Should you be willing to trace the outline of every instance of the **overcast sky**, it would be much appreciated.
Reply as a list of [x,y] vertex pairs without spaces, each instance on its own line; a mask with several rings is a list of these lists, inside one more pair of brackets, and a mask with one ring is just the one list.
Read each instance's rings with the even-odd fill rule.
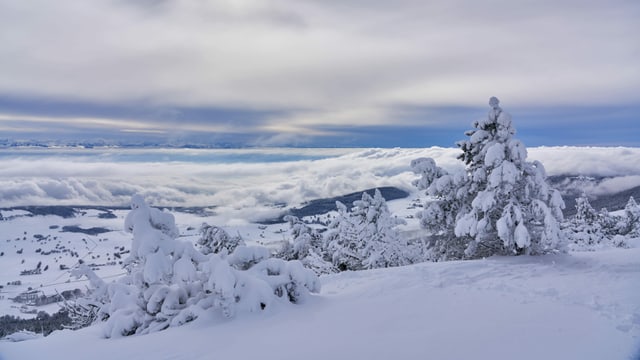
[[512,114],[518,135],[527,145],[640,145],[640,2],[636,0],[537,0],[533,1],[421,0],[230,0],[226,1],[146,0],[0,0],[0,138],[69,140],[97,138],[246,145],[349,146],[451,146],[475,120],[486,116],[488,97],[498,96],[504,109]]

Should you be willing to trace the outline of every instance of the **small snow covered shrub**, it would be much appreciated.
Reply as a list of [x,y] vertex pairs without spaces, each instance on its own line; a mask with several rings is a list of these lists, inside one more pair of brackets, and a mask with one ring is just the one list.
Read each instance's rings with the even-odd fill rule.
[[431,260],[475,258],[493,255],[538,254],[562,250],[565,243],[558,224],[562,221],[563,202],[559,192],[549,187],[545,180],[545,170],[540,162],[527,162],[527,152],[525,146],[516,138],[510,115],[502,111],[497,98],[492,97],[489,102],[490,108],[487,119],[474,122],[473,129],[464,133],[470,138],[457,143],[463,153],[458,157],[466,164],[463,172],[449,173],[436,165],[432,159],[424,158],[414,160],[411,164],[414,172],[422,177],[413,183],[432,198],[425,205],[424,210],[417,214],[423,228],[430,230],[429,249]]
[[348,208],[342,203],[337,200],[336,205],[338,213],[329,224],[328,229],[324,236],[324,246],[330,259],[336,268],[341,271],[362,269],[362,256],[360,252],[362,248],[362,239],[359,239],[356,225],[353,218],[351,218]]
[[312,228],[300,219],[291,215],[287,215],[283,219],[288,222],[290,226],[291,242],[286,242],[277,256],[287,260],[300,260],[304,266],[312,270],[318,275],[336,272],[336,270],[331,262],[326,260],[326,250],[323,246],[323,238],[320,232]]
[[629,237],[640,237],[640,208],[637,204],[634,198],[631,196],[628,201],[624,209],[624,216],[620,218],[616,226],[617,233]]
[[196,250],[191,243],[176,240],[178,232],[172,215],[148,206],[140,196],[133,196],[132,209],[125,221],[125,229],[133,234],[131,256],[125,260],[127,275],[114,282],[105,283],[87,267],[76,269],[75,276],[88,276],[94,289],[85,303],[89,309],[95,308],[95,318],[104,322],[104,336],[108,338],[153,332],[180,325],[193,320],[205,311],[213,311],[229,318],[239,312],[255,312],[266,308],[279,299],[294,302],[302,300],[311,292],[318,292],[320,285],[317,277],[313,271],[304,268],[300,262],[271,259],[268,249],[260,247],[236,246],[229,255],[226,249],[217,253],[212,251],[206,255]]
[[590,205],[587,196],[583,195],[576,199],[576,215],[568,221],[563,224],[565,232],[569,240],[569,249],[575,251],[592,251],[609,247],[620,247],[625,248],[630,246],[636,238],[640,238],[640,208],[633,197],[630,197],[622,213],[618,215],[612,215],[604,208],[597,212]]
[[580,197],[576,198],[576,214],[569,220],[563,224],[564,231],[568,239],[568,246],[571,251],[593,251],[607,247],[626,247],[625,237],[617,233],[616,226],[619,222],[604,209],[598,212],[592,207],[586,194],[582,194]]
[[230,253],[234,251],[236,247],[244,245],[244,241],[240,235],[232,236],[227,233],[223,228],[203,223],[200,229],[201,236],[197,243],[201,247],[203,254],[218,253],[224,251]]

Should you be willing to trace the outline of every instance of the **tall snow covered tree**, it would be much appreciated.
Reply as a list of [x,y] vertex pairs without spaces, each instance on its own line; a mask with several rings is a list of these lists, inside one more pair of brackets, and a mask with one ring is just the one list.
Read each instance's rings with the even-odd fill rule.
[[464,173],[451,174],[436,166],[434,160],[422,158],[412,161],[413,171],[422,176],[415,184],[433,198],[419,215],[421,224],[436,236],[431,245],[431,255],[435,260],[444,259],[474,258],[499,254],[539,254],[563,249],[563,239],[559,225],[564,204],[559,192],[548,186],[544,167],[538,161],[528,162],[526,147],[516,138],[510,115],[502,111],[497,98],[492,97],[489,102],[490,108],[487,119],[474,122],[473,129],[464,133],[470,138],[457,143],[463,153],[458,157],[466,166]]

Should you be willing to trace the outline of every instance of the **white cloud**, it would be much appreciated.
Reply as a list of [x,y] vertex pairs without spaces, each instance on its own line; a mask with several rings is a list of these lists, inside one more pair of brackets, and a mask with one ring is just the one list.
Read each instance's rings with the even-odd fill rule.
[[535,159],[541,161],[549,174],[576,174],[609,177],[614,177],[632,175],[640,175],[640,148],[612,147],[574,147],[566,146],[564,147],[544,147],[528,148],[529,158]]
[[[254,219],[277,213],[269,204],[284,203],[294,206],[313,199],[336,196],[379,186],[394,186],[412,191],[411,181],[417,177],[410,172],[410,161],[419,157],[433,157],[439,165],[449,169],[462,167],[458,159],[459,149],[434,147],[425,149],[271,149],[222,150],[122,150],[128,154],[142,156],[154,151],[156,157],[174,154],[188,155],[194,162],[159,161],[135,162],[111,161],[109,156],[97,157],[69,156],[61,150],[60,157],[14,157],[0,161],[0,202],[2,206],[58,204],[77,205],[127,205],[133,193],[143,194],[152,204],[168,206],[216,206],[221,219],[232,221],[239,219]],[[600,185],[595,193],[609,193],[640,185],[640,148],[587,148],[555,147],[529,149],[530,158],[543,161],[549,175],[566,174],[583,174],[613,177]],[[269,163],[212,163],[198,159],[219,155],[248,154],[338,156],[325,159]]]
[[[0,59],[0,93],[29,95],[102,102],[142,101],[169,106],[211,106],[283,109],[308,109],[318,120],[352,108],[361,110],[349,119],[361,124],[370,124],[377,119],[366,114],[392,104],[447,105],[483,105],[489,95],[502,95],[512,105],[597,104],[636,102],[640,86],[637,63],[640,4],[622,0],[602,2],[566,1],[401,1],[397,2],[257,0],[196,2],[183,0],[155,2],[151,1],[59,1],[0,2]],[[305,111],[285,121],[289,126],[300,126],[314,120]]]
[[81,129],[100,129],[113,130],[125,132],[152,133],[164,134],[178,131],[183,132],[200,132],[213,133],[217,132],[226,133],[239,133],[248,129],[240,124],[237,126],[232,126],[228,124],[210,123],[199,124],[197,123],[181,123],[178,130],[175,123],[145,121],[129,119],[117,119],[94,117],[50,116],[40,116],[17,114],[6,114],[0,113],[0,125],[4,123],[11,124],[13,128],[7,126],[7,130],[14,130],[27,131],[30,129],[36,129],[42,133],[43,127],[47,128],[53,126],[70,129],[70,128]]

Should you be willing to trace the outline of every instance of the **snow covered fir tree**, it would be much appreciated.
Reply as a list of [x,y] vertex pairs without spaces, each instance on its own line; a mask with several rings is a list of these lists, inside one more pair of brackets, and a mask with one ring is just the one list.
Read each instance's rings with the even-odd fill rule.
[[574,250],[587,249],[599,245],[605,241],[608,237],[603,228],[602,223],[606,221],[607,214],[598,213],[591,205],[586,194],[583,193],[580,197],[576,198],[576,213],[573,218],[568,221],[567,230],[567,235],[569,242],[569,246]]
[[418,215],[424,228],[430,231],[429,244],[429,256],[434,260],[476,258],[494,255],[537,254],[560,251],[564,248],[564,241],[559,224],[563,218],[562,211],[564,204],[559,192],[551,188],[545,181],[546,175],[543,165],[536,161],[528,162],[526,147],[514,137],[516,132],[512,124],[511,116],[502,110],[496,97],[492,97],[489,102],[490,108],[487,118],[473,123],[473,129],[465,133],[468,139],[456,143],[463,153],[458,157],[465,165],[464,171],[451,173],[437,166],[433,159],[423,158],[414,160],[411,165],[414,172],[422,177],[413,183],[431,197]]
[[640,208],[633,197],[630,197],[624,209],[624,216],[621,220],[618,225],[618,230],[621,235],[633,237],[640,237]]
[[355,201],[350,212],[344,204],[337,202],[338,214],[330,225],[325,238],[325,244],[326,250],[334,265],[341,270],[355,270],[388,267],[398,266],[410,264],[415,258],[415,253],[404,238],[400,235],[396,227],[406,222],[391,215],[385,200],[377,188],[373,197],[366,192],[362,194],[361,200]]

